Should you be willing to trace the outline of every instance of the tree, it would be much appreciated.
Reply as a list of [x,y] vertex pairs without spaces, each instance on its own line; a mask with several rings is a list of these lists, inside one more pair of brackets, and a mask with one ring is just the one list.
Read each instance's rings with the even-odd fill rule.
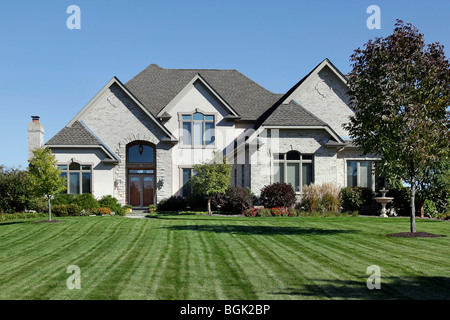
[[60,193],[66,189],[66,179],[60,176],[61,172],[56,165],[56,159],[49,148],[41,148],[33,150],[33,156],[29,161],[29,170],[31,183],[37,196],[44,197],[48,200],[49,220],[51,222],[51,203],[50,201],[53,196]]
[[224,163],[213,163],[211,164],[195,165],[193,169],[195,174],[190,178],[190,183],[195,193],[206,195],[208,198],[208,214],[212,216],[211,207],[211,201],[213,196],[218,194],[225,193],[229,185],[231,177],[231,165]]
[[417,188],[427,177],[434,164],[449,158],[449,114],[448,107],[450,103],[450,74],[449,63],[445,56],[442,45],[436,43],[425,45],[424,38],[415,27],[398,19],[393,34],[385,38],[377,38],[366,43],[364,49],[357,48],[351,56],[353,69],[349,75],[349,91],[355,115],[350,118],[350,122],[344,125],[356,145],[360,147],[365,154],[374,153],[383,157],[376,167],[381,175],[402,180],[410,185],[410,232],[416,232],[414,199]]
[[4,211],[12,213],[15,212],[20,212],[30,208],[33,204],[34,199],[31,185],[30,184],[30,179],[27,171],[14,168],[6,168],[0,165],[0,212]]

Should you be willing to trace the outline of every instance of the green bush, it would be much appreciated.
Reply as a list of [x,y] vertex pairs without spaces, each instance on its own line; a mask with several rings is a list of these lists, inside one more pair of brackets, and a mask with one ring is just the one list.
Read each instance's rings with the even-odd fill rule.
[[[99,207],[107,207],[111,209],[115,214],[120,215],[124,215],[125,213],[125,208],[120,204],[116,198],[110,195],[107,195],[103,197],[98,201]],[[94,208],[96,207],[91,207]]]
[[75,199],[75,196],[71,194],[66,193],[62,193],[62,194],[55,195],[53,199],[51,201],[52,205],[62,205],[73,204]]
[[436,208],[436,206],[432,200],[426,199],[424,202],[423,208],[424,212],[424,215],[433,218],[437,218],[438,216],[438,212]]
[[394,198],[392,202],[392,207],[394,207],[397,214],[401,216],[409,216],[410,214],[410,188],[408,187],[401,187],[399,188],[389,187],[389,192],[385,195],[388,197],[392,197]]
[[63,204],[61,205],[56,205],[52,206],[52,212],[55,216],[59,217],[76,216],[80,216],[81,209],[78,205],[74,204]]
[[157,211],[157,205],[153,204],[151,205],[149,205],[148,209],[150,213],[153,213]]
[[361,191],[359,187],[344,187],[346,188],[342,188],[340,192],[341,204],[344,211],[359,211],[359,210],[364,202],[364,201],[361,196]]
[[186,203],[185,199],[179,196],[172,196],[168,198],[161,200],[157,205],[157,210],[160,211],[175,211],[186,210]]
[[10,214],[0,213],[0,221],[9,221],[23,219],[43,218],[47,218],[48,220],[48,216],[46,213],[38,212],[26,212],[24,213],[16,213]]
[[207,200],[206,196],[201,194],[194,193],[190,195],[185,199],[184,198],[185,204],[187,209],[194,211],[207,211]]
[[11,168],[6,168],[0,165],[0,212],[14,213],[15,212],[22,212],[31,207],[34,199],[35,199],[33,187],[30,181],[30,176],[28,171]]
[[352,212],[357,211],[361,214],[378,214],[379,207],[374,200],[375,193],[369,188],[357,187],[346,187],[341,189],[339,196],[341,201],[341,205],[344,212]]
[[74,201],[73,199],[73,204],[75,204],[79,206],[82,209],[98,208],[100,206],[98,202],[91,194],[87,193],[82,193],[84,194],[80,194],[76,195]]

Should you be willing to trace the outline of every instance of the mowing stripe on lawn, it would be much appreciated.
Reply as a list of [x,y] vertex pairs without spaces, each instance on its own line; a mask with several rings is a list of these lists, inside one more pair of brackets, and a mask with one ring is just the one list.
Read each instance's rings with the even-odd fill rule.
[[[64,233],[60,233],[61,237],[66,237],[68,241],[64,247],[49,253],[45,251],[41,252],[42,256],[41,260],[28,265],[37,278],[36,284],[32,287],[28,288],[24,294],[23,298],[33,296],[37,299],[47,299],[46,294],[54,291],[55,287],[67,290],[66,284],[66,280],[69,276],[66,272],[68,265],[78,265],[81,269],[83,266],[79,260],[82,253],[81,249],[84,248],[85,255],[91,255],[109,240],[105,237],[98,242],[96,234],[108,231],[107,235],[111,235],[108,229],[117,230],[120,225],[117,223],[105,225],[104,221],[87,221],[87,224],[74,224],[78,227],[77,234],[79,236],[74,239]],[[72,254],[76,252],[76,257]]]
[[[64,255],[73,243],[73,239],[65,236],[65,232],[75,225],[68,222],[66,225],[58,226],[54,225],[48,237],[45,237],[43,241],[38,238],[36,241],[36,245],[32,245],[24,248],[18,244],[21,251],[15,254],[10,255],[7,259],[3,259],[0,263],[1,275],[7,275],[7,277],[1,279],[3,285],[21,288],[18,290],[31,290],[23,279],[28,275],[34,277],[45,278],[47,270],[51,275],[55,272],[49,272],[58,256]],[[49,225],[40,227],[39,223],[28,226],[35,230],[41,228],[48,229]],[[91,229],[86,230],[82,230],[78,234],[78,239],[82,239],[87,231],[88,233]],[[55,248],[55,243],[59,244]]]

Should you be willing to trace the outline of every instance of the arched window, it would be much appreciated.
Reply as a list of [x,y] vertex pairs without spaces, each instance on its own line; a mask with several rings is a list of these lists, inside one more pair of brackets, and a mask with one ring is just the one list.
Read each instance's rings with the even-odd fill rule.
[[313,158],[312,154],[302,154],[297,151],[290,151],[286,153],[274,154],[274,182],[284,182],[293,186],[295,192],[302,192],[302,186],[311,184],[313,181]]
[[61,171],[61,176],[67,179],[67,193],[74,194],[91,193],[92,189],[92,165],[81,164],[77,162],[73,162],[68,165],[58,165],[58,167]]
[[155,161],[155,152],[154,147],[147,144],[144,143],[146,142],[141,142],[137,141],[137,142],[132,143],[128,146],[127,153],[127,163],[154,163]]

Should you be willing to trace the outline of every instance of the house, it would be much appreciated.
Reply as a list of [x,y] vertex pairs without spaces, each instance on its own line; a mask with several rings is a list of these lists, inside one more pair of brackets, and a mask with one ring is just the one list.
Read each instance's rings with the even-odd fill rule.
[[[353,144],[342,126],[353,112],[350,106],[345,76],[326,58],[308,74],[284,94],[272,93],[236,70],[188,69],[164,69],[153,63],[125,84],[114,76],[87,105],[59,132],[44,144],[55,154],[59,168],[67,179],[69,194],[91,193],[97,198],[113,194],[121,203],[141,207],[156,203],[173,195],[188,196],[190,189],[187,182],[193,173],[192,165],[225,159],[233,164],[231,185],[250,187],[256,195],[264,186],[274,182],[290,182],[299,196],[304,185],[329,182],[341,187],[357,185],[374,188],[374,178],[371,170],[376,157],[363,155]],[[42,146],[44,130],[38,116],[28,125],[29,151]]]

